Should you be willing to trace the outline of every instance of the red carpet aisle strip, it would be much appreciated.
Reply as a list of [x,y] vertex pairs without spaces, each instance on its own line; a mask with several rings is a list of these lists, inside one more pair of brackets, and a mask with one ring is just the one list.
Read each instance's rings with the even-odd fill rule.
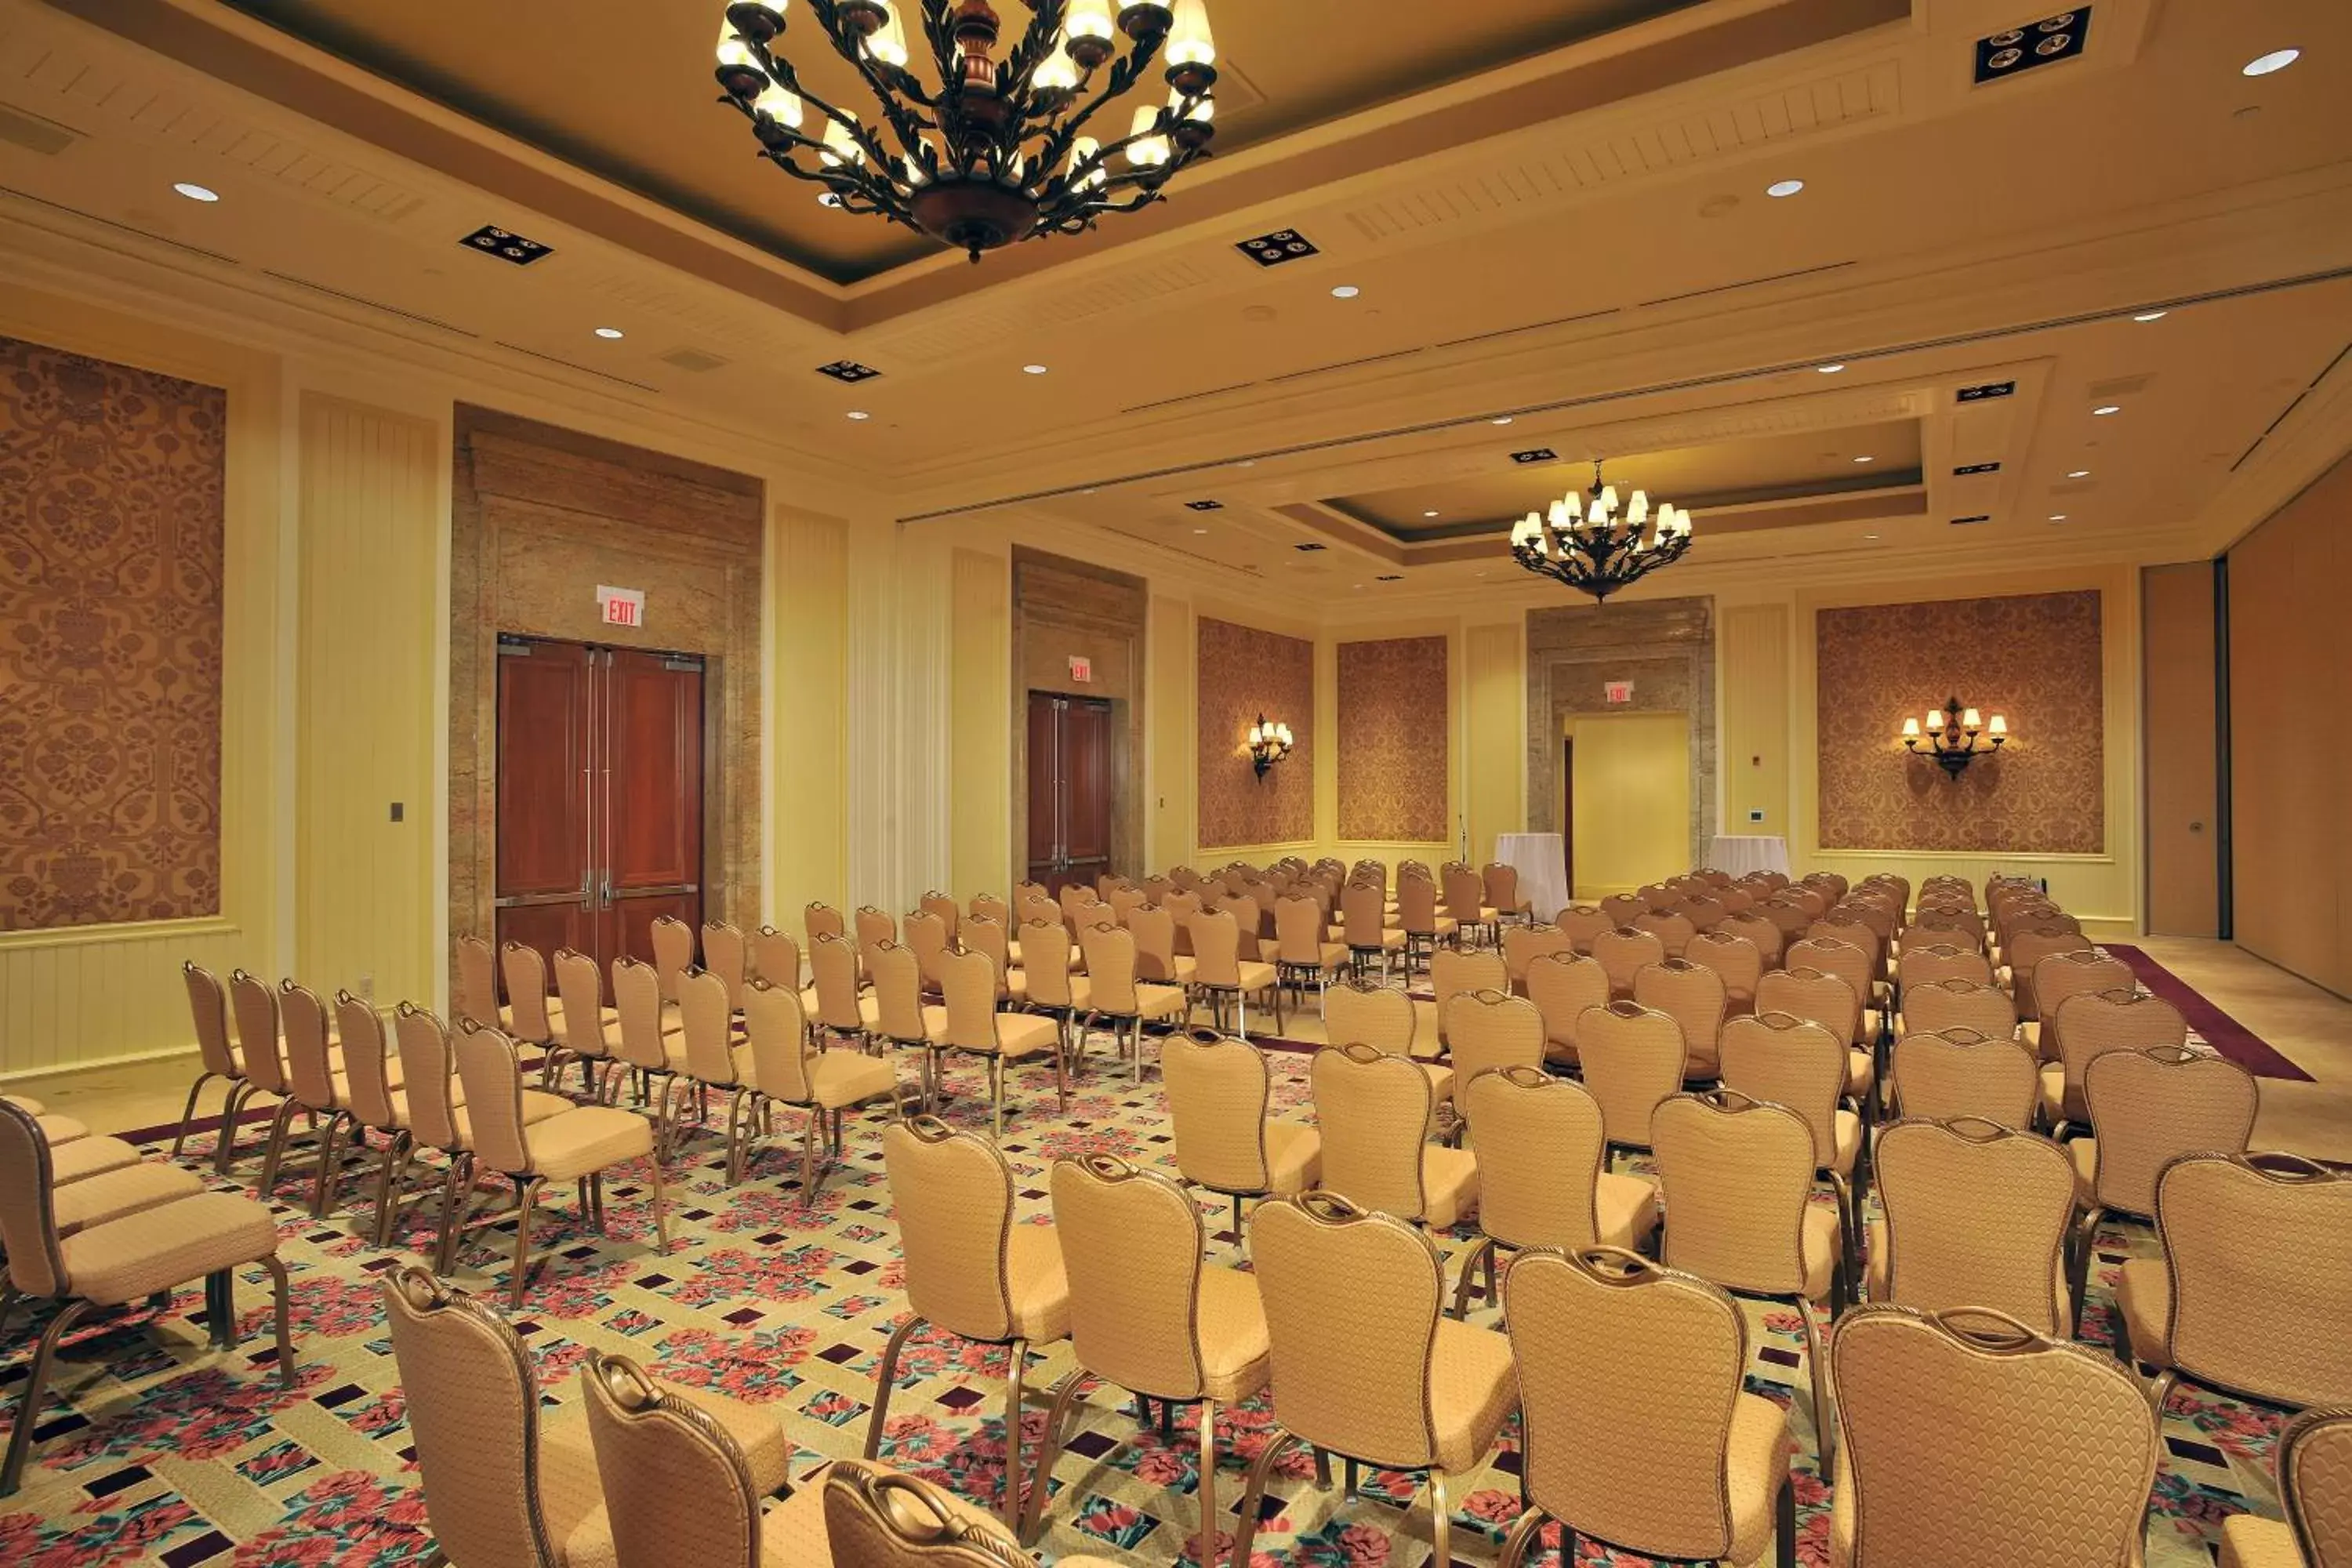
[[2192,1043],[2198,1039],[2221,1056],[2260,1077],[2310,1082],[2311,1076],[2136,946],[2103,942],[2099,946],[2128,965],[2143,987],[2179,1009],[2192,1031]]

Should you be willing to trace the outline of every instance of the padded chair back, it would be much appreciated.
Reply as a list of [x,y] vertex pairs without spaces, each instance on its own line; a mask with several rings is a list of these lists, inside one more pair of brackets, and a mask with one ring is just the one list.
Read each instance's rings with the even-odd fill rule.
[[[1902,1307],[1873,1305],[1856,1309],[1842,1319],[1829,1350],[1843,1455],[1855,1496],[1852,1568],[1968,1568],[1996,1562],[2005,1568],[2121,1568],[2136,1563],[2158,1455],[2157,1421],[2137,1381],[2107,1358],[2034,1334],[2021,1326],[1936,1318]],[[1924,1414],[1931,1390],[1937,1417]]]
[[1622,997],[1630,996],[1635,976],[1643,966],[1662,963],[1667,955],[1664,942],[1657,934],[1629,926],[1621,926],[1593,937],[1592,954],[1606,972],[1613,993]]
[[593,957],[567,949],[558,949],[553,958],[556,987],[563,1006],[562,1025],[558,1033],[564,1048],[593,1059],[604,1059],[613,1054],[603,1012],[603,977]]
[[1013,1177],[1000,1152],[982,1135],[954,1131],[929,1115],[887,1125],[883,1136],[886,1173],[900,1228],[908,1308],[947,1331],[968,1339],[1002,1342],[1012,1338],[1013,1322],[1005,1259],[1013,1210]]
[[192,961],[185,961],[183,970],[204,1071],[216,1076],[234,1079],[243,1076],[231,1039],[227,992],[215,973]]
[[1403,993],[1370,983],[1350,982],[1328,987],[1322,997],[1327,1040],[1336,1045],[1364,1044],[1383,1054],[1410,1056],[1417,1026],[1417,1011]]
[[1185,1180],[1217,1191],[1255,1193],[1272,1187],[1265,1146],[1264,1124],[1270,1106],[1270,1070],[1262,1051],[1247,1042],[1196,1028],[1183,1037],[1170,1037],[1161,1047],[1161,1071],[1168,1101],[1177,1166]]
[[1325,933],[1322,905],[1312,895],[1303,894],[1280,898],[1274,906],[1277,958],[1286,963],[1319,967]]
[[675,916],[656,916],[651,924],[650,937],[654,953],[653,964],[660,988],[661,999],[667,1004],[677,1001],[677,983],[695,963],[695,929]]
[[1437,1004],[1441,1024],[1446,1019],[1446,1005],[1457,994],[1480,991],[1507,991],[1510,978],[1504,959],[1496,952],[1440,949],[1431,956],[1429,966],[1432,990]]
[[855,1460],[836,1459],[825,1467],[821,1482],[826,1536],[835,1568],[1018,1568],[1033,1559],[998,1524],[971,1510],[952,1508],[945,1493],[919,1479]]
[[801,1106],[814,1100],[809,1073],[811,1044],[803,1008],[798,989],[755,977],[745,993],[744,1014],[754,1087],[772,1099]]
[[1674,1095],[1657,1107],[1651,1133],[1664,1205],[1673,1217],[1664,1235],[1664,1261],[1671,1268],[1684,1269],[1732,1289],[1764,1295],[1795,1296],[1808,1282],[1801,1228],[1817,1166],[1811,1132],[1801,1117],[1786,1107],[1723,1093]]
[[403,1092],[407,1099],[413,1139],[418,1146],[453,1152],[459,1144],[452,1089],[454,1062],[444,1025],[435,1014],[404,1001],[395,1014],[394,1029],[404,1069]]
[[227,985],[247,1079],[255,1088],[278,1096],[285,1093],[287,1082],[278,995],[265,982],[240,969],[233,970]]
[[937,963],[939,956],[948,949],[950,940],[949,923],[927,908],[908,912],[902,922],[906,947],[917,961],[920,983],[924,987],[937,988]]
[[1562,908],[1553,922],[1569,935],[1573,951],[1591,955],[1592,942],[1600,935],[1613,929],[1616,923],[1606,911],[1595,906],[1572,904]]
[[1234,987],[1239,985],[1239,965],[1242,961],[1243,924],[1235,910],[1247,902],[1253,914],[1255,907],[1250,900],[1228,898],[1223,909],[1206,910],[1191,917],[1187,922],[1196,963],[1195,984],[1211,986]]
[[1416,876],[1400,876],[1396,890],[1398,925],[1410,935],[1425,938],[1433,936],[1436,931],[1437,905],[1435,883],[1425,874]]
[[1939,942],[1934,944],[1917,948],[1906,945],[1903,959],[1903,977],[1906,997],[1915,985],[1954,980],[1988,988],[1994,984],[1992,967],[1981,950]]
[[2004,942],[2003,956],[2011,976],[2011,985],[2021,1019],[2033,1022],[2041,1017],[2034,984],[2036,968],[2044,958],[2070,952],[2093,952],[2093,946],[2078,930],[2064,930],[2054,927],[2045,930],[2028,929]]
[[1764,970],[1764,955],[1752,940],[1723,929],[1728,921],[1718,921],[1715,929],[1702,931],[1685,946],[1684,960],[1714,971],[1724,984],[1727,1008],[1739,1011],[1753,1010],[1755,991]]
[[1577,1047],[1586,1085],[1601,1107],[1610,1142],[1637,1148],[1650,1147],[1653,1112],[1680,1089],[1686,1074],[1688,1055],[1680,1026],[1671,1016],[1625,1000],[1587,1009],[1576,1022]]
[[[504,1025],[517,1038],[542,1044],[554,1038],[549,1009],[549,981],[545,959],[535,948],[509,940],[499,949],[499,966],[508,997],[508,1022]],[[502,1026],[499,1016],[496,1013],[476,1020],[487,1026]]]
[[71,1288],[58,1236],[53,1209],[54,1179],[49,1145],[35,1116],[18,1105],[0,1098],[0,1246],[5,1247],[9,1283],[16,1292],[32,1297],[64,1295]]
[[856,945],[861,953],[884,942],[894,942],[898,940],[897,923],[888,913],[872,905],[857,907],[853,915],[854,930]]
[[1464,862],[1448,862],[1441,870],[1445,913],[1462,925],[1475,924],[1481,921],[1486,901],[1484,883],[1477,871]]
[[998,978],[1000,1002],[1008,996],[1009,976],[1013,969],[1005,926],[992,916],[974,914],[960,921],[958,944],[964,949],[983,953],[989,957]]
[[1605,1141],[1601,1107],[1590,1093],[1571,1079],[1552,1078],[1535,1067],[1478,1072],[1457,1089],[1456,1099],[1477,1148],[1479,1167],[1478,1223],[1483,1233],[1513,1248],[1587,1247],[1597,1241],[1596,1187],[1602,1166]]
[[[1934,1031],[1916,1029],[1898,1039],[1893,1048],[1891,1076],[1904,1115],[1935,1121],[1971,1118],[2018,1130],[2031,1129],[2039,1102],[2039,1067],[2032,1050],[2009,1033],[1992,1035],[1962,1026]],[[1914,994],[1906,987],[1906,1014]]]
[[840,938],[847,933],[841,912],[823,901],[814,901],[805,906],[803,918],[804,932],[812,948],[819,936],[829,935]]
[[875,1028],[889,1041],[919,1047],[928,1041],[921,996],[923,976],[915,952],[892,942],[877,945],[869,955],[869,974],[876,1008]]
[[[1744,1319],[1737,1303],[1719,1288],[1617,1247],[1591,1247],[1579,1251],[1537,1251],[1516,1258],[1505,1281],[1506,1315],[1517,1371],[1523,1426],[1522,1472],[1528,1500],[1580,1531],[1650,1556],[1678,1561],[1727,1559],[1735,1540],[1727,1448],[1748,1357]],[[1588,1435],[1591,1413],[1609,1410],[1620,1435],[1597,1443]]]
[[1836,1114],[1847,1080],[1847,1047],[1821,1024],[1785,1013],[1772,1012],[1735,1017],[1724,1028],[1721,1050],[1722,1086],[1749,1099],[1787,1106],[1803,1120],[1811,1133],[1817,1167],[1832,1168],[1836,1160]]
[[2089,1065],[2100,1057],[2116,1051],[2137,1052],[2159,1047],[2184,1048],[2188,1039],[2188,1024],[2179,1008],[2162,998],[2122,988],[2100,992],[2075,992],[2049,1005],[2046,1026],[2055,1034],[2063,1078],[2063,1118],[2074,1121],[2091,1118],[2083,1088]]
[[1020,928],[1024,973],[1030,1002],[1037,1006],[1068,1010],[1074,1005],[1067,955],[1071,943],[1067,928],[1059,920],[1049,921],[1029,921]]
[[855,1032],[865,1027],[857,993],[858,955],[856,948],[845,938],[837,934],[813,935],[807,953],[817,1002],[817,1021],[828,1028]]
[[740,1007],[749,964],[749,953],[744,933],[737,927],[725,921],[705,922],[700,932],[705,968],[723,984],[730,1008]]
[[730,1088],[738,1086],[733,1047],[733,1002],[723,979],[708,970],[692,970],[681,976],[678,984],[680,1017],[684,1032],[685,1057],[688,1074],[703,1084]]
[[2065,1243],[2077,1190],[2073,1163],[2064,1151],[2046,1138],[1971,1119],[1946,1123],[1906,1119],[1883,1128],[1875,1143],[1876,1173],[1885,1215],[1887,1300],[1933,1312],[1987,1307],[2044,1336],[2066,1338],[2071,1320],[2063,1273]]
[[1358,1206],[1418,1221],[1426,1209],[1423,1173],[1424,1142],[1433,1112],[1430,1079],[1417,1064],[1359,1042],[1318,1049],[1310,1069],[1317,1121],[1321,1134],[1321,1184]]
[[[1304,1442],[1390,1468],[1425,1468],[1436,1458],[1436,1433],[1431,1409],[1430,1381],[1444,1284],[1439,1255],[1419,1230],[1391,1215],[1369,1213],[1331,1193],[1318,1192],[1262,1204],[1248,1222],[1252,1258],[1265,1308],[1271,1342],[1274,1419]],[[1344,1317],[1348,1331],[1335,1334],[1332,1324]]]
[[[2044,1057],[2058,1057],[2057,1044],[2063,1037],[2063,1019],[2059,1016],[2064,1002],[2073,995],[2119,990],[2127,994],[2136,991],[2136,979],[2128,965],[2108,954],[2084,948],[2042,958],[2032,965],[2031,988],[2035,1008],[2030,1016],[2043,1020]],[[2165,1043],[2152,1038],[2147,1044]]]
[[1678,910],[1665,911],[1647,910],[1633,917],[1633,927],[1657,936],[1663,944],[1667,959],[1682,957],[1699,929],[1689,917]]
[[632,1360],[592,1351],[581,1371],[589,1427],[608,1515],[614,1560],[627,1568],[757,1568],[761,1561],[761,1511],[744,1456],[734,1438],[709,1415],[658,1389]]
[[1737,911],[1717,922],[1712,934],[1744,938],[1755,947],[1759,956],[1760,968],[1767,971],[1779,964],[1786,942],[1780,927],[1760,914],[1751,911]]
[[1537,957],[1575,951],[1569,934],[1556,926],[1517,924],[1505,928],[1500,947],[1510,987],[1525,995],[1529,966]]
[[1073,1347],[1080,1367],[1122,1388],[1170,1399],[1195,1399],[1207,1392],[1197,1325],[1203,1239],[1199,1215],[1190,1195],[1171,1178],[1106,1153],[1056,1161],[1049,1177],[1054,1215],[1068,1279]]
[[2154,1215],[2158,1176],[2172,1159],[2191,1152],[2241,1153],[2247,1150],[2258,1109],[2259,1092],[2253,1075],[2231,1061],[2174,1046],[2101,1055],[2084,1073],[2085,1104],[2098,1131],[2095,1201],[2106,1210],[2143,1217]]
[[2010,1038],[2018,1035],[2019,1010],[2012,997],[1997,986],[1957,979],[1915,982],[1906,974],[1901,1000],[1906,1033],[1937,1033],[1963,1027],[1990,1037]]
[[380,1287],[432,1537],[447,1562],[490,1564],[553,1564],[562,1559],[541,1512],[539,1488],[524,1479],[536,1477],[541,1400],[530,1354],[503,1317],[412,1265],[386,1274]]
[[1507,863],[1488,862],[1480,870],[1485,903],[1500,913],[1507,915],[1518,910],[1521,902],[1518,888],[1518,873],[1517,868]]
[[1165,905],[1137,908],[1128,915],[1127,928],[1136,940],[1138,973],[1141,979],[1159,984],[1176,984],[1176,921]]
[[1541,954],[1528,963],[1526,984],[1528,996],[1537,1005],[1545,1024],[1547,1052],[1574,1061],[1578,1057],[1578,1026],[1585,1010],[1610,1005],[1609,975],[1597,960],[1569,951]]
[[1457,994],[1441,1005],[1442,1016],[1449,1020],[1451,1056],[1458,1079],[1465,1079],[1479,1073],[1518,1067],[1539,1071],[1545,1058],[1545,1028],[1543,1016],[1534,1002],[1493,989]]
[[453,1047],[458,1076],[466,1090],[466,1109],[474,1152],[488,1169],[516,1177],[534,1170],[525,1135],[521,1101],[521,1077],[515,1043],[498,1029],[484,1027],[469,1019],[462,1026]]
[[388,1079],[386,1042],[382,1018],[372,1004],[342,990],[336,997],[335,1016],[347,1078],[347,1106],[363,1126],[388,1132],[395,1129],[398,1119]]
[[285,1040],[288,1091],[297,1102],[310,1110],[322,1110],[340,1108],[342,1102],[335,1083],[326,1010],[317,994],[291,979],[281,982],[278,1003]]
[[2288,1517],[2306,1568],[2352,1568],[2352,1409],[2310,1410],[2288,1424],[2278,1439],[2274,1460]]
[[1633,976],[1633,999],[1639,1005],[1667,1013],[1681,1026],[1689,1058],[1685,1070],[1698,1077],[1713,1076],[1719,1061],[1718,1044],[1728,1007],[1728,993],[1722,977],[1713,968],[1671,956],[1662,963],[1644,966]]
[[653,966],[624,954],[612,962],[611,976],[618,1023],[619,1058],[632,1068],[656,1071],[669,1070],[669,1055],[663,1036],[664,1014],[658,979]]
[[750,938],[750,950],[752,973],[774,985],[798,989],[802,984],[801,944],[788,933],[763,923]]
[[1611,921],[1612,929],[1629,927],[1633,918],[1648,910],[1648,905],[1639,892],[1612,894],[1600,900],[1600,909]]
[[457,960],[455,1016],[460,1020],[471,1016],[486,1024],[497,1024],[499,1015],[497,952],[488,939],[469,933],[458,936],[455,942]]
[[1138,950],[1132,932],[1117,927],[1088,927],[1080,931],[1080,944],[1089,982],[1091,1010],[1109,1017],[1132,1017],[1139,1015],[1140,1003],[1137,988]]
[[[985,1053],[998,1052],[998,979],[992,962],[986,953],[968,951],[943,954],[940,961],[942,997],[946,1012],[945,1043],[957,1048]],[[1058,954],[1063,935],[1057,926],[1048,954]]]
[[[1784,966],[1790,973],[1811,970],[1843,980],[1855,999],[1853,1031],[1847,1043],[1863,1044],[1863,1016],[1869,1005],[1879,967],[1873,952],[1853,942],[1824,933],[1818,924],[1806,938],[1790,946],[1784,953]],[[1859,933],[1868,937],[1867,927]]]
[[2168,1339],[2173,1366],[2201,1382],[2275,1404],[2301,1406],[2352,1403],[2352,1178],[2293,1155],[2199,1153],[2168,1163],[2158,1178],[2156,1213],[2170,1283]]
[[970,904],[970,915],[992,919],[1007,929],[1013,926],[1011,907],[1000,897],[987,893],[975,894]]
[[1862,1042],[1862,1002],[1853,984],[1843,976],[1809,967],[1772,970],[1759,980],[1755,1005],[1758,1012],[1780,1011],[1823,1024],[1845,1045]]
[[943,927],[943,935],[947,944],[953,944],[958,939],[961,911],[955,899],[948,893],[937,889],[926,891],[918,902],[922,911],[938,919]]

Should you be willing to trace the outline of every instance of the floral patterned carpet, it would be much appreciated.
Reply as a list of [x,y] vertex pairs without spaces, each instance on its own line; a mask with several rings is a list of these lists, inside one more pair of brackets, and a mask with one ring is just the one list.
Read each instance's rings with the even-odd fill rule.
[[[430,1230],[422,1211],[403,1225],[405,1249],[376,1250],[358,1184],[325,1224],[307,1218],[307,1185],[289,1176],[279,1192],[281,1254],[294,1277],[298,1386],[278,1388],[259,1271],[239,1281],[240,1350],[223,1357],[205,1351],[199,1289],[183,1289],[163,1314],[130,1313],[68,1341],[21,1493],[0,1504],[0,1563],[12,1568],[92,1568],[118,1563],[387,1565],[423,1558],[432,1547],[375,1276],[419,1255]],[[692,1137],[671,1168],[673,1250],[658,1257],[636,1183],[608,1184],[609,1233],[601,1237],[559,1210],[541,1233],[552,1245],[516,1319],[553,1404],[577,1402],[576,1368],[591,1347],[630,1354],[673,1380],[762,1404],[786,1426],[808,1466],[858,1450],[882,1344],[902,1309],[901,1275],[874,1119],[850,1123],[846,1158],[809,1210],[798,1205],[796,1126],[731,1191],[722,1184],[718,1138]],[[1087,1401],[1055,1470],[1043,1558],[1082,1552],[1151,1565],[1190,1562],[1196,1448],[1181,1412],[1172,1441],[1137,1423],[1118,1395],[1103,1390]],[[2149,1568],[2210,1564],[2224,1516],[2249,1508],[2277,1516],[2270,1460],[2282,1414],[2187,1389],[2172,1400],[2149,1527]],[[1002,1474],[1003,1352],[926,1334],[909,1342],[883,1458],[988,1503]],[[1402,1511],[1419,1477],[1372,1471],[1353,1500],[1317,1490],[1308,1459],[1291,1455],[1267,1503],[1250,1568],[1427,1563],[1426,1514]],[[1044,1073],[1014,1070],[1005,1152],[1021,1184],[1024,1218],[1045,1218],[1045,1172],[1054,1158],[1099,1150],[1146,1163],[1169,1160],[1164,1100],[1155,1079],[1134,1089],[1097,1054],[1062,1119]],[[1750,1390],[1794,1405],[1802,1562],[1826,1563],[1826,1490],[1817,1472],[1801,1323],[1788,1309],[1750,1302]],[[1488,1563],[1518,1504],[1509,1436],[1491,1464],[1457,1491],[1456,1556]],[[1220,1415],[1225,1550],[1249,1463],[1268,1438],[1264,1400]],[[2104,1231],[2084,1336],[2104,1346],[2110,1331],[2106,1286],[2123,1258],[2157,1252],[2147,1226],[2113,1222]],[[510,1229],[475,1237],[457,1282],[502,1301]],[[33,1334],[20,1318],[0,1362],[0,1423],[15,1419]],[[1275,1051],[1277,1109],[1309,1116],[1304,1051]],[[950,1121],[985,1128],[984,1086],[971,1067],[950,1069]],[[1066,1345],[1034,1361],[1029,1385],[1042,1390],[1070,1365]],[[1234,1252],[1223,1205],[1203,1210],[1219,1256]],[[1587,1543],[1580,1562],[1642,1561],[1602,1554]],[[1456,1258],[1476,1233],[1465,1226],[1448,1248]],[[1044,1427],[1042,1403],[1026,1418],[1032,1440]]]

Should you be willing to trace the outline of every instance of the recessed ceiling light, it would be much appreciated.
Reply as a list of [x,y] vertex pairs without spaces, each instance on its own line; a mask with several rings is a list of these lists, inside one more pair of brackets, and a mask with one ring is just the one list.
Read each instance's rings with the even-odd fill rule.
[[2067,521],[2068,514],[2060,513],[2058,514],[2049,514],[2048,521],[2056,522]]
[[2095,407],[2092,412],[2095,416],[2111,416],[2121,412],[2120,405],[2105,405]]
[[2139,322],[2150,322],[2163,319],[2169,312],[2161,310],[2134,314],[2133,321]]
[[1423,518],[1433,519],[1440,515],[1438,510],[1424,510]]
[[1243,468],[1250,468],[1255,466],[1256,459],[1243,459],[1238,462],[1237,466]]
[[1513,423],[1514,416],[1507,415],[1493,417],[1489,422],[1496,426],[1507,426]]
[[1818,374],[1830,374],[1841,373],[1846,366],[1842,363],[1831,363],[1820,365],[1816,367]]
[[173,189],[178,194],[189,199],[203,203],[214,203],[220,199],[217,193],[207,187],[194,183],[184,182],[173,184]]
[[593,335],[608,341],[616,341],[625,338],[624,330],[607,326],[601,326],[593,329]]
[[1048,373],[1048,367],[1041,363],[1028,363],[1022,367],[1024,373],[1033,375],[1041,375]]
[[1192,531],[1194,535],[1206,535],[1209,531],[1205,528],[1195,528]]
[[2070,470],[2066,477],[2073,479],[2077,479],[2089,477],[2091,470],[2085,469]]
[[1866,455],[1854,457],[1852,461],[1858,465],[1869,464],[1875,459],[1871,456]]
[[2285,47],[2268,52],[2253,59],[2242,68],[2242,74],[2248,77],[2262,77],[2283,69],[2299,59],[2300,50],[2295,47]]
[[1781,198],[1794,195],[1806,188],[1803,180],[1791,178],[1777,181],[1767,186],[1766,193],[1769,197]]
[[1343,284],[1331,288],[1330,292],[1335,299],[1350,300],[1358,297],[1360,291],[1360,287],[1350,284]]
[[1863,537],[1867,541],[1877,541],[1881,536],[1876,533],[1867,533]]
[[847,411],[845,417],[854,421],[865,421],[872,417],[867,411],[859,410]]

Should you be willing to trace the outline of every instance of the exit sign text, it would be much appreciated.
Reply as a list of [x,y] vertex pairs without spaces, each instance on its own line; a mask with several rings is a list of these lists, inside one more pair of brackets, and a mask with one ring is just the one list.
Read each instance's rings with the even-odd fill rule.
[[635,628],[644,626],[645,591],[601,584],[596,589],[603,624]]

